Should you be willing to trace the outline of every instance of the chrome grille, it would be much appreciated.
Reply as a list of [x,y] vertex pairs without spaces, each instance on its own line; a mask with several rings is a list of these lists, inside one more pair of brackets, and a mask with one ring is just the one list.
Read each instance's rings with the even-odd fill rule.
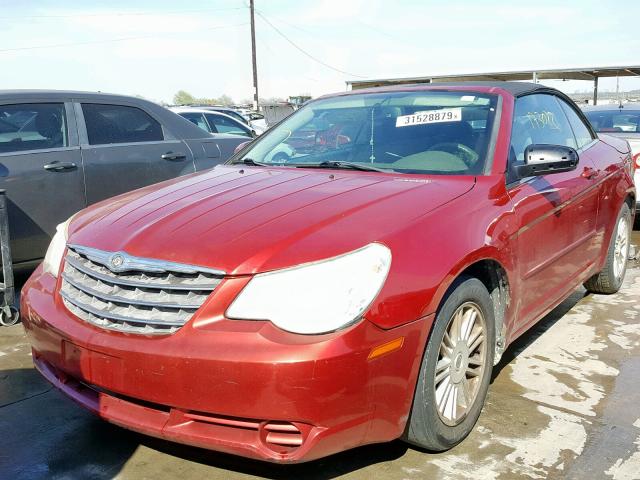
[[196,266],[130,256],[123,252],[107,252],[87,247],[73,245],[68,247],[62,277],[60,294],[66,307],[84,321],[103,328],[138,334],[167,334],[174,333],[189,320],[224,277],[224,272]]

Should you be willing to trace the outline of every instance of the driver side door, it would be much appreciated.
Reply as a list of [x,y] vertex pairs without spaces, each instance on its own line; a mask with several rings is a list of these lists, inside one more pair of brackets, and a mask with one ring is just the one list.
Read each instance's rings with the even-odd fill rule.
[[38,99],[18,97],[0,105],[0,188],[6,190],[12,259],[15,266],[22,264],[27,268],[33,266],[43,258],[50,241],[56,230],[56,226],[86,206],[84,175],[75,119],[71,103],[62,98],[48,98],[44,95]]
[[[592,170],[594,166],[588,155],[579,148],[573,130],[557,97],[550,94],[534,94],[516,98],[507,176],[507,185],[518,227],[515,240],[521,289],[517,296],[518,323],[516,330],[523,329],[543,314],[563,296],[578,284],[588,266],[583,261],[585,245],[595,232],[597,209],[597,195],[589,195],[590,180],[583,172]],[[519,179],[515,175],[514,166],[524,163],[524,149],[531,144],[564,145],[578,150],[580,157],[578,167],[572,171]]]

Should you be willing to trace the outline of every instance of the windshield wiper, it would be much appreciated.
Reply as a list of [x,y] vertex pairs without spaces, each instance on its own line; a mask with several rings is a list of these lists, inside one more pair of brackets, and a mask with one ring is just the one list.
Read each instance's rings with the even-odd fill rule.
[[258,162],[250,158],[245,158],[240,161],[234,161],[233,164],[239,164],[241,163],[248,166],[262,166],[260,167],[270,166],[270,165],[266,163]]
[[394,170],[390,169],[383,169],[371,166],[363,163],[359,163],[343,161],[324,161],[319,163],[313,163],[305,164],[307,163],[288,164],[288,166],[292,166],[300,168],[337,168],[358,170],[365,171],[374,171],[376,172],[387,173]]

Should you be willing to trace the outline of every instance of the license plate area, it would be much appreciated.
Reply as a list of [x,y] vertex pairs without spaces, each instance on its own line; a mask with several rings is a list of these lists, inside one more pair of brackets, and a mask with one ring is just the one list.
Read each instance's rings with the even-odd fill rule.
[[111,390],[117,391],[121,390],[124,377],[122,359],[105,353],[85,348],[64,340],[62,343],[62,357],[65,371],[70,375],[88,383],[93,384]]

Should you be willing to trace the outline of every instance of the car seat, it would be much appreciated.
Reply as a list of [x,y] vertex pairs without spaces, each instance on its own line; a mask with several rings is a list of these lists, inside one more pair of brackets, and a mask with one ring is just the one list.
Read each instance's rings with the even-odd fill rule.
[[46,146],[50,148],[59,147],[63,147],[63,135],[62,120],[58,114],[54,112],[39,112],[35,119],[35,127],[38,134],[46,139]]

